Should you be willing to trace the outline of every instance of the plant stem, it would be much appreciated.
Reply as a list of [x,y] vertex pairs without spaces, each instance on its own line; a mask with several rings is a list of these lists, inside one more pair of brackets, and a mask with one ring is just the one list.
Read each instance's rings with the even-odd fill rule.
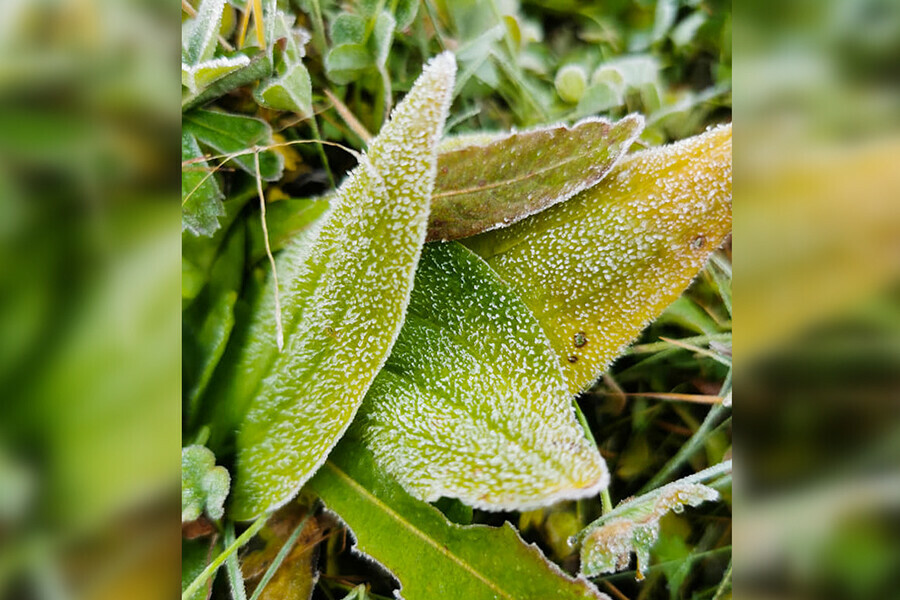
[[320,4],[318,0],[311,0],[310,4],[312,8],[313,16],[313,40],[321,58],[324,60],[327,48],[326,44],[324,23]]
[[608,488],[601,491],[602,514],[605,515],[613,511],[613,507],[610,495]]
[[723,597],[724,593],[731,587],[732,567],[733,561],[729,561],[729,564],[725,574],[712,600],[717,600]]
[[322,137],[317,124],[317,120],[314,113],[310,117],[310,126],[316,139],[316,145],[320,158],[322,161],[328,175],[330,185],[333,190],[336,186],[335,181],[326,155],[322,143],[321,145]]
[[232,543],[225,548],[222,553],[215,558],[191,583],[184,591],[181,596],[182,600],[188,600],[215,574],[218,569],[231,555],[248,542],[265,525],[268,515],[264,515],[259,518]]

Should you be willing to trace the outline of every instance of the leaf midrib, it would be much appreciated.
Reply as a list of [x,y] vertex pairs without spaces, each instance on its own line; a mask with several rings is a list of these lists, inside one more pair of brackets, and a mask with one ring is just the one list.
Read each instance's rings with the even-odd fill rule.
[[516,599],[487,578],[468,563],[431,538],[424,532],[405,519],[398,513],[367,490],[331,461],[327,460],[325,464],[330,469],[365,500],[372,504],[413,534],[421,539],[439,553],[474,577],[503,598],[514,600]]

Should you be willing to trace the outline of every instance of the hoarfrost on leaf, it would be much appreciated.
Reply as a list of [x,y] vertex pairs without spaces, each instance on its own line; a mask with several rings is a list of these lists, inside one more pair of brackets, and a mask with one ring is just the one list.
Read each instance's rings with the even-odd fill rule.
[[268,291],[254,315],[247,342],[237,349],[236,368],[215,387],[220,397],[221,428],[226,431],[238,424],[236,478],[231,515],[241,521],[272,510],[290,500],[317,469],[351,422],[372,380],[383,365],[402,324],[425,232],[435,173],[437,143],[447,115],[455,74],[455,59],[446,52],[430,61],[408,95],[394,110],[390,121],[372,142],[369,152],[340,188],[333,206],[320,223],[286,248],[278,262],[285,340],[284,352],[277,352],[272,291]]
[[606,464],[579,424],[562,373],[541,327],[522,303],[478,256],[456,243],[427,245],[417,273],[406,321],[386,365],[373,384],[364,402],[360,421],[363,438],[381,466],[394,476],[412,496],[429,501],[452,496],[476,507],[489,510],[528,510],[566,499],[592,496],[608,485]]
[[632,552],[636,557],[636,579],[644,579],[644,570],[649,562],[651,549],[659,538],[660,520],[669,511],[682,512],[685,505],[695,507],[704,502],[717,500],[719,496],[717,491],[703,484],[674,482],[618,508],[599,526],[589,526],[582,534],[583,538],[581,550],[581,573],[589,577],[620,571],[628,567]]
[[731,231],[731,125],[726,125],[667,146],[646,150],[627,157],[598,184],[568,200],[507,228],[490,231],[463,242],[481,256],[524,301],[544,328],[573,393],[581,392],[600,376],[647,324],[677,298]]
[[215,457],[209,449],[199,445],[192,445],[182,449],[182,522],[189,522],[198,519],[204,511],[211,519],[220,519],[224,513],[224,503],[229,491],[230,475],[224,466],[215,466]]

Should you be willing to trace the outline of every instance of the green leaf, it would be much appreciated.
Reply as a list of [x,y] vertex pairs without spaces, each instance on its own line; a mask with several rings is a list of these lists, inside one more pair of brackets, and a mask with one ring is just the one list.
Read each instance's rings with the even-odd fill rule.
[[223,466],[215,466],[215,455],[207,448],[198,444],[182,448],[182,522],[194,521],[205,511],[208,516],[215,520],[220,519],[224,513],[224,503],[229,491],[230,479],[228,471]]
[[367,47],[361,44],[343,44],[332,48],[326,56],[325,65],[329,78],[336,83],[342,85],[350,83],[358,78],[359,73],[374,65],[374,59]]
[[332,43],[335,47],[346,44],[361,44],[364,39],[366,23],[366,19],[360,16],[348,13],[340,13],[331,23],[330,31]]
[[376,19],[375,26],[371,37],[370,44],[376,66],[381,67],[385,65],[387,58],[393,39],[393,35],[396,23],[394,17],[388,12],[382,12]]
[[380,464],[412,495],[427,502],[453,496],[470,505],[487,510],[528,510],[562,500],[596,495],[610,481],[605,464],[595,445],[585,438],[556,358],[539,324],[521,302],[478,256],[459,244],[430,244],[422,254],[404,326],[388,361],[368,392],[360,417],[365,442]]
[[482,256],[534,313],[550,340],[573,394],[587,388],[643,329],[681,294],[715,249],[721,245],[731,230],[731,128],[730,124],[668,146],[639,152],[624,159],[602,182],[567,201],[505,229],[491,231],[466,240],[465,244]]
[[394,16],[396,20],[396,28],[399,30],[404,30],[410,26],[415,19],[419,3],[418,0],[399,0],[396,4],[396,8],[394,12]]
[[212,268],[209,283],[194,303],[183,312],[182,337],[182,375],[183,387],[186,391],[185,419],[190,425],[197,413],[199,400],[224,352],[234,324],[234,308],[242,282],[246,236],[244,227],[237,227],[230,231]]
[[605,120],[593,118],[583,120],[571,127],[559,125],[488,138],[467,136],[460,141],[445,143],[447,150],[439,155],[438,175],[429,226],[429,239],[456,239],[512,224],[532,214],[570,198],[600,181],[628,150],[643,128],[643,118],[633,114],[613,124]]
[[[193,134],[201,142],[223,154],[232,154],[248,150],[258,145],[274,144],[271,126],[263,120],[246,116],[215,111],[196,110],[183,115],[182,130]],[[260,172],[262,179],[269,181],[281,178],[283,167],[283,156],[275,152],[265,151],[259,153]],[[234,158],[233,162],[246,172],[255,176],[256,172],[253,153],[246,153]]]
[[263,106],[277,110],[296,112],[308,116],[312,114],[312,96],[310,76],[306,68],[303,64],[298,63],[288,68],[284,74],[270,79],[262,83],[254,92],[254,98]]
[[413,89],[395,110],[391,120],[369,146],[369,154],[342,185],[330,212],[315,230],[307,232],[281,254],[279,271],[285,347],[280,353],[272,291],[255,314],[247,344],[238,350],[241,356],[230,380],[223,383],[221,402],[215,409],[221,417],[237,419],[224,427],[227,432],[250,407],[238,433],[235,490],[230,512],[240,521],[274,509],[288,501],[320,465],[349,425],[374,377],[383,364],[401,327],[424,237],[436,165],[436,146],[448,111],[456,62],[448,52],[429,62]]
[[636,579],[644,579],[644,569],[649,562],[650,552],[659,537],[661,518],[670,511],[681,513],[686,505],[695,507],[706,501],[718,500],[719,496],[717,491],[703,484],[695,483],[674,482],[620,506],[581,532],[578,537],[583,538],[580,556],[581,560],[581,573],[589,577],[620,571],[628,567],[632,552],[636,557]]
[[219,227],[219,217],[224,215],[223,195],[214,176],[209,176],[209,167],[199,146],[196,139],[190,132],[182,131],[182,162],[192,161],[188,164],[183,164],[181,173],[182,185],[182,229],[187,230],[196,236],[211,236]]
[[[315,198],[313,199],[286,199],[273,202],[267,204],[267,225],[269,244],[273,251],[283,248],[295,237],[312,226],[319,219],[326,214],[329,208],[329,198]],[[252,265],[266,257],[265,243],[263,232],[259,219],[254,219],[249,222],[248,241],[248,257]]]
[[189,94],[195,95],[217,81],[245,67],[250,64],[250,58],[242,53],[231,57],[222,57],[214,59],[195,65],[188,65],[182,62],[182,85],[187,87]]
[[558,600],[577,598],[606,599],[586,580],[570,578],[544,557],[536,546],[525,543],[509,523],[497,528],[482,525],[462,526],[450,522],[436,509],[407,495],[400,485],[375,467],[372,456],[354,440],[349,439],[336,448],[309,486],[352,530],[356,538],[356,550],[370,556],[391,571],[401,583],[400,595],[407,600],[429,600],[437,598],[463,598],[467,600],[552,598]]
[[182,309],[187,308],[201,292],[208,281],[222,245],[227,239],[231,225],[241,212],[251,195],[256,195],[256,183],[249,180],[243,189],[231,190],[229,197],[224,200],[224,215],[219,220],[219,227],[211,237],[199,237],[187,231],[182,232],[181,248],[182,262]]
[[209,85],[206,89],[200,90],[195,93],[190,93],[182,96],[182,112],[186,111],[216,99],[232,90],[269,76],[272,71],[272,62],[263,51],[252,49],[254,54],[247,54],[249,61],[247,65],[229,73]]
[[225,0],[203,0],[195,19],[188,24],[185,39],[186,44],[183,53],[183,61],[190,65],[196,65],[212,58],[218,44],[217,36],[222,18]]

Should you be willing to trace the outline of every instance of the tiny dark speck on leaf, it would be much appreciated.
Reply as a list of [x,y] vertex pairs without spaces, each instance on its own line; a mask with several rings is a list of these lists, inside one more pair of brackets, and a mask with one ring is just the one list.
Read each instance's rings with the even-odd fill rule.
[[578,358],[578,356],[574,355],[570,355],[567,360],[568,360],[569,363],[573,363],[577,362]]
[[704,246],[706,241],[704,235],[697,235],[691,242],[691,247],[695,249],[700,249]]
[[587,338],[585,332],[579,332],[574,335],[574,345],[579,348],[584,346],[587,342]]

